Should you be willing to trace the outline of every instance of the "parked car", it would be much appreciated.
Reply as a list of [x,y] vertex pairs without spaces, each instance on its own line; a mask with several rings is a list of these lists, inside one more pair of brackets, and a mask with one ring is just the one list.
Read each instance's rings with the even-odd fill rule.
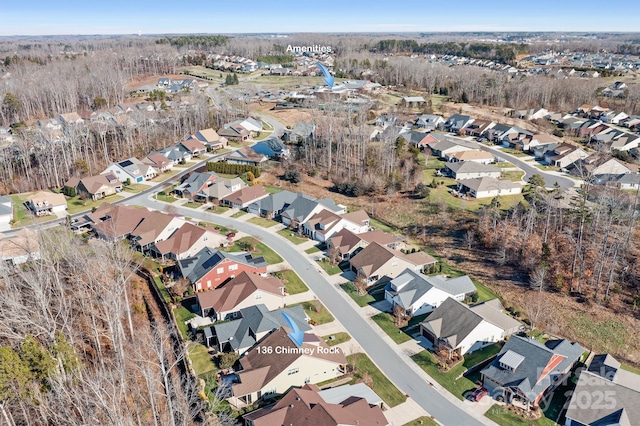
[[473,391],[473,393],[469,396],[469,400],[474,401],[480,401],[484,396],[488,394],[487,388],[481,387]]

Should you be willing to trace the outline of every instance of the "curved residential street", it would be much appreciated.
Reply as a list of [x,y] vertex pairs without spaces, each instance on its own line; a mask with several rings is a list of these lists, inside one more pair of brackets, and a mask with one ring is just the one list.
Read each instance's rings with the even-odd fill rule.
[[577,186],[578,182],[570,178],[562,176],[558,173],[552,172],[546,172],[536,167],[522,158],[507,153],[495,147],[479,144],[481,149],[489,152],[500,158],[513,164],[525,172],[523,179],[526,182],[529,178],[535,174],[537,174],[543,177],[547,188],[553,188],[556,183],[562,188],[567,188]]
[[[427,375],[387,337],[381,337],[363,317],[357,305],[336,285],[330,284],[324,272],[320,270],[310,257],[273,231],[241,221],[202,211],[176,206],[176,213],[200,220],[212,222],[227,227],[231,227],[260,239],[285,259],[334,316],[343,324],[368,355],[401,391],[411,397],[415,402],[438,420],[441,424],[450,426],[493,424],[489,419],[463,407],[467,403],[460,401],[443,389],[437,383],[431,384]],[[150,208],[162,210],[167,204],[149,198],[149,190],[122,201],[126,204],[140,205]]]

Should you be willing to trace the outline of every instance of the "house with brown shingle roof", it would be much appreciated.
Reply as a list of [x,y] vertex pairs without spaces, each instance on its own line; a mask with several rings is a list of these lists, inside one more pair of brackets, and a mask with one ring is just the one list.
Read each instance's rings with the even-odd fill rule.
[[303,224],[303,233],[313,239],[322,242],[326,242],[329,238],[342,229],[348,229],[357,234],[365,232],[370,229],[370,218],[364,210],[347,213],[341,216],[329,210],[323,209],[318,212]]
[[261,304],[265,305],[269,311],[282,308],[284,304],[284,285],[281,280],[276,277],[243,272],[222,286],[212,290],[197,293],[197,303],[203,317],[211,317],[220,321],[237,317],[237,313],[244,308]]
[[98,237],[109,240],[115,240],[127,238],[144,218],[149,211],[146,209],[139,209],[134,207],[122,205],[113,205],[109,203],[104,203],[96,209],[96,211],[87,215],[87,219],[92,229]]
[[247,165],[260,166],[264,163],[268,161],[268,157],[255,151],[250,147],[246,147],[227,153],[224,158],[227,162],[231,164],[240,164]]
[[45,191],[39,191],[29,197],[25,204],[35,216],[41,216],[61,213],[67,210],[67,202],[65,196],[62,194]]
[[155,169],[160,172],[165,172],[172,169],[174,163],[166,157],[158,152],[153,152],[146,157],[142,161],[144,164],[152,166]]
[[189,139],[196,139],[203,143],[204,145],[209,146],[214,150],[220,149],[226,147],[228,142],[227,138],[220,136],[213,128],[209,128],[200,130],[193,135],[189,136]]
[[[246,426],[294,425],[299,426],[314,426],[318,425],[329,426],[354,426],[358,425],[383,426],[391,424],[386,418],[380,406],[372,403],[367,398],[357,395],[344,395],[339,402],[329,402],[317,386],[313,384],[305,384],[302,388],[292,388],[282,399],[275,404],[256,410],[244,416]],[[343,385],[332,389],[342,392]],[[366,386],[364,384],[350,386]]]
[[195,138],[190,138],[181,142],[180,141],[180,145],[194,157],[198,157],[203,154],[207,151],[206,147],[202,142]]
[[436,265],[436,259],[424,252],[418,252],[407,254],[390,249],[378,243],[374,242],[363,249],[350,260],[351,269],[360,277],[364,278],[369,283],[373,283],[385,277],[392,279],[396,277],[406,269],[409,269],[416,272],[422,272],[427,266]]
[[247,208],[250,204],[261,199],[270,196],[268,194],[262,185],[253,185],[241,189],[228,195],[221,200],[223,204],[229,205],[231,208],[243,209]]
[[11,265],[15,266],[26,262],[33,259],[34,260],[40,259],[40,245],[36,233],[28,228],[23,228],[14,235],[10,236],[4,236],[0,232],[0,266],[7,265]]
[[375,242],[394,250],[399,250],[404,247],[403,241],[390,234],[380,230],[376,230],[358,234],[356,234],[345,228],[344,228],[328,239],[327,244],[329,250],[335,250],[338,257],[343,260],[347,260],[352,257],[365,247],[374,242]]
[[284,328],[279,328],[258,343],[244,356],[239,361],[240,369],[237,373],[237,382],[232,384],[232,396],[227,400],[235,407],[240,407],[252,404],[269,395],[283,394],[293,386],[302,386],[308,383],[314,384],[341,376],[345,372],[346,358],[339,347],[330,347],[321,339],[310,333],[305,333],[302,346],[298,347],[288,335]]
[[185,223],[184,219],[170,215],[155,211],[148,211],[143,218],[143,219],[130,234],[132,246],[141,252],[145,253],[151,249],[152,245],[167,239]]
[[[83,195],[95,201],[117,193],[122,191],[123,186],[119,179],[114,175],[110,173],[95,176],[85,177],[78,180],[75,188],[77,195]],[[64,185],[68,187],[73,187],[73,179],[71,179]]]
[[205,247],[219,247],[228,241],[226,237],[210,228],[205,228],[186,222],[168,238],[151,245],[151,251],[159,257],[177,260],[193,256]]

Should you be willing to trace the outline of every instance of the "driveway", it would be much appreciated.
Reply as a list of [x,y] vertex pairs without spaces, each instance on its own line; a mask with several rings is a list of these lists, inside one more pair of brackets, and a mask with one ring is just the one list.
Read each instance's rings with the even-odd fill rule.
[[[434,387],[417,376],[413,369],[420,367],[410,365],[395,351],[399,350],[371,329],[371,325],[361,316],[355,303],[346,299],[338,285],[330,283],[323,273],[319,273],[312,260],[283,238],[262,228],[240,221],[201,211],[176,206],[176,213],[194,218],[237,229],[263,241],[286,260],[292,268],[317,296],[360,345],[366,353],[400,390],[415,400],[417,404],[433,416],[443,425],[471,425],[494,424],[488,419],[475,417],[464,410],[453,395],[439,393]],[[125,200],[124,204],[133,204],[161,210],[165,204],[142,195]]]

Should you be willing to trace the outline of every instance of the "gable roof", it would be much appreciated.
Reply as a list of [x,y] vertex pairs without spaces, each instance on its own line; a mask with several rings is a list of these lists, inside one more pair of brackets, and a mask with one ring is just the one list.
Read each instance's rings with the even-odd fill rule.
[[194,194],[203,189],[207,184],[212,182],[216,180],[219,176],[214,172],[207,172],[203,173],[199,172],[192,172],[182,183],[175,188],[176,190],[181,191],[188,191],[193,194]]
[[33,254],[39,253],[40,247],[39,241],[35,232],[29,228],[26,227],[19,230],[13,236],[6,236],[0,232],[0,261],[2,261]]
[[220,140],[221,138],[216,131],[212,128],[206,128],[208,129],[203,129],[198,131],[195,135],[191,136],[194,137],[201,141],[201,142],[206,143],[216,142]]
[[156,243],[155,246],[157,251],[162,255],[166,255],[172,253],[178,255],[187,251],[203,236],[208,232],[214,232],[210,229],[206,229],[188,222],[186,222],[175,232],[167,239]]
[[471,161],[465,161],[461,162],[447,162],[445,167],[457,174],[460,173],[499,173],[501,172],[499,168],[489,165],[475,162]]
[[477,192],[493,190],[497,190],[515,188],[522,187],[519,183],[506,180],[500,180],[493,177],[482,177],[480,178],[476,178],[459,180],[458,182],[463,186],[476,191]]
[[232,203],[237,203],[243,205],[251,201],[268,196],[268,194],[262,185],[253,185],[241,189],[230,194],[224,197],[223,200]]
[[34,205],[43,204],[47,204],[54,207],[56,206],[67,205],[67,203],[64,195],[59,193],[55,193],[48,191],[39,191],[29,197],[28,201]]
[[451,298],[447,298],[439,307],[435,309],[421,325],[433,334],[436,338],[445,340],[449,344],[451,348],[455,348],[481,323],[483,319],[480,315],[466,307],[465,305]]
[[161,168],[171,164],[170,160],[159,152],[152,152],[146,157],[142,161],[147,164]]
[[156,211],[148,211],[145,215],[142,220],[130,234],[133,240],[139,245],[143,247],[154,242],[158,237],[169,225],[175,217],[171,215],[166,214]]
[[450,155],[451,158],[454,158],[460,161],[483,160],[491,160],[495,158],[494,154],[485,151],[477,150],[467,150],[465,151],[461,151],[455,152]]
[[206,147],[202,142],[195,138],[191,138],[189,139],[183,140],[180,144],[185,147],[188,151],[193,152],[202,151],[206,151]]
[[230,159],[241,160],[251,162],[259,163],[263,162],[267,160],[267,156],[260,154],[255,151],[250,147],[245,147],[240,149],[239,149],[226,154],[225,158]]
[[92,227],[97,233],[111,239],[115,239],[128,236],[133,231],[149,212],[146,208],[140,209],[129,206],[121,205],[113,205],[108,203],[104,203],[96,209],[96,211],[87,215],[90,221],[94,224]]
[[199,280],[217,265],[224,260],[228,260],[246,265],[256,269],[267,266],[267,262],[262,256],[254,258],[250,253],[230,253],[205,247],[194,256],[184,259],[178,261],[179,267],[183,276],[189,279],[193,284]]
[[113,188],[122,187],[122,183],[112,174],[105,175],[104,173],[100,175],[82,178],[77,182],[82,184],[90,194],[94,194],[98,192],[103,186],[107,186]]
[[425,264],[435,263],[436,261],[433,257],[423,252],[418,252],[407,255],[401,252],[390,249],[374,241],[366,247],[350,260],[352,266],[360,270],[369,277],[371,275],[390,260],[396,257],[417,266]]
[[[427,276],[416,272],[410,269],[405,269],[402,273],[392,280],[385,289],[391,293],[397,295],[403,307],[408,308],[420,299],[425,294],[433,288],[438,289],[452,295],[468,294],[476,291],[476,287],[468,276],[464,276],[448,279],[442,276]],[[396,287],[397,291],[392,289],[392,285]]]
[[259,209],[268,212],[273,212],[280,211],[288,206],[299,196],[305,196],[310,199],[314,199],[314,198],[306,195],[285,190],[278,192],[270,195],[255,202],[250,205],[251,208]]
[[317,206],[318,204],[322,204],[324,208],[328,209],[334,212],[341,210],[331,199],[313,199],[299,193],[298,195],[283,213],[283,215],[299,222],[303,221]]
[[258,290],[273,294],[279,296],[283,296],[282,290],[284,286],[281,280],[273,276],[264,277],[258,274],[250,274],[244,271],[222,286],[215,289],[197,293],[198,304],[203,309],[212,308],[217,312],[223,312],[231,310],[241,302]]

